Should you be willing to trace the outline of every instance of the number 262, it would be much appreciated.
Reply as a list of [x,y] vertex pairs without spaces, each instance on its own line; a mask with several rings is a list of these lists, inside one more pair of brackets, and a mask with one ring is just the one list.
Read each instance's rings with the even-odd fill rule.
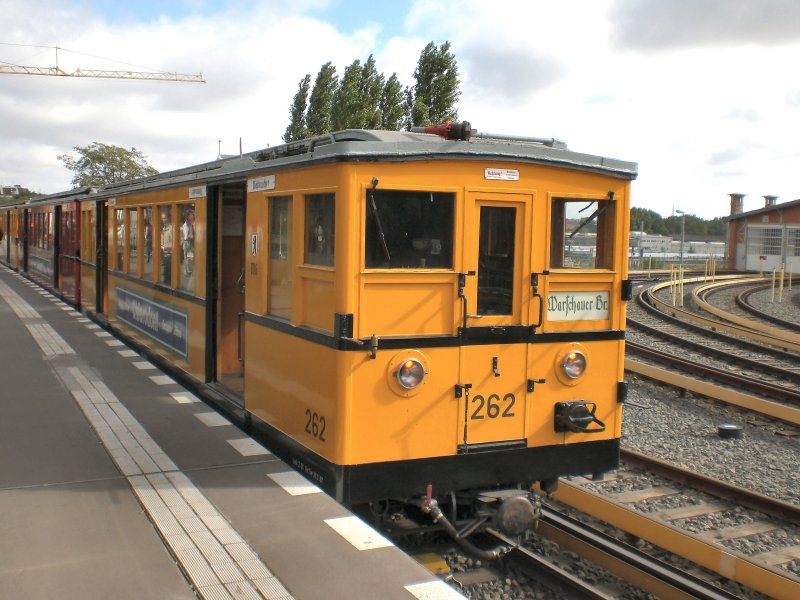
[[481,395],[476,395],[471,399],[474,409],[470,417],[471,420],[480,420],[485,418],[494,419],[500,417],[500,418],[515,417],[513,410],[515,402],[515,396],[509,392],[501,400],[500,396],[496,394],[492,394],[485,398]]

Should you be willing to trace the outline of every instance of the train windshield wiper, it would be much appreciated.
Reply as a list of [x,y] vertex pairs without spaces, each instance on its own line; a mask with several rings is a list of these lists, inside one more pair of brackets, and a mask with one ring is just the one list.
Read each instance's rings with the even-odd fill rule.
[[391,259],[382,224],[374,197],[374,191],[378,183],[378,179],[373,179],[372,183],[372,187],[369,192],[369,207],[375,219],[382,248],[387,264]]
[[[572,238],[587,225],[599,217],[610,205],[609,203],[602,206],[600,206],[588,217],[572,232],[570,233],[569,238]],[[592,206],[595,203],[591,203],[579,211],[582,212]]]

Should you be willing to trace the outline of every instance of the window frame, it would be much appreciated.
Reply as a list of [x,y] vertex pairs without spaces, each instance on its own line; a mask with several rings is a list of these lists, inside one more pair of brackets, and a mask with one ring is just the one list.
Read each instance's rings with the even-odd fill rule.
[[[548,198],[547,227],[548,231],[547,266],[550,271],[568,273],[586,271],[612,272],[616,270],[617,260],[617,252],[616,225],[619,202],[610,195],[557,194],[551,193]],[[600,211],[592,221],[596,222],[594,244],[590,246],[593,250],[593,266],[577,265],[573,266],[565,264],[566,244],[568,234],[566,227],[568,219],[566,207],[571,203],[597,203],[596,211]],[[556,219],[560,219],[560,227],[556,227]],[[559,262],[554,261],[557,255],[561,257]],[[582,224],[574,231],[579,233]]]
[[[428,265],[410,266],[372,266],[368,265],[367,249],[369,244],[367,229],[370,217],[370,192],[372,187],[365,184],[362,188],[362,195],[359,201],[363,202],[362,207],[361,234],[362,238],[361,253],[361,265],[364,272],[378,272],[393,273],[426,271],[449,272],[454,272],[456,268],[456,260],[459,242],[457,238],[458,222],[461,217],[460,202],[462,190],[453,188],[437,188],[433,186],[412,186],[404,185],[380,187],[377,192],[425,194],[429,193],[450,196],[452,201],[451,212],[451,229],[447,232],[450,236],[449,245],[449,266],[432,266]],[[440,246],[446,247],[447,243]]]

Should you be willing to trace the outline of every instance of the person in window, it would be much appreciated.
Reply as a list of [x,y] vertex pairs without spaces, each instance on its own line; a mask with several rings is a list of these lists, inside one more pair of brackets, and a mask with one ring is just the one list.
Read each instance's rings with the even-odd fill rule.
[[193,210],[189,210],[186,215],[184,222],[181,227],[181,231],[182,247],[184,270],[187,275],[193,271],[194,251],[195,225],[195,216]]
[[124,243],[125,237],[125,229],[124,224],[120,217],[119,217],[117,232],[117,269],[122,270],[123,266]]
[[173,228],[169,216],[169,211],[161,211],[161,221],[162,225],[161,232],[161,243],[162,273],[161,278],[163,283],[169,285],[171,282],[171,271],[173,236]]
[[152,226],[150,218],[146,218],[145,221],[144,231],[145,245],[145,252],[146,262],[149,263],[151,262],[152,254]]

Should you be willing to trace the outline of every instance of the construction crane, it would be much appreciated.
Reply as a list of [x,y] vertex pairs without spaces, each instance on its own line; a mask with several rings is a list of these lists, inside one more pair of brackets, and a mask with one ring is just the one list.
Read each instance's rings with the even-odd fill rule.
[[34,75],[72,77],[132,79],[205,83],[202,73],[196,74],[182,74],[174,72],[115,70],[77,69],[71,73],[62,69],[58,66],[58,53],[59,47],[56,46],[56,67],[40,67],[13,65],[0,65],[0,74]]

